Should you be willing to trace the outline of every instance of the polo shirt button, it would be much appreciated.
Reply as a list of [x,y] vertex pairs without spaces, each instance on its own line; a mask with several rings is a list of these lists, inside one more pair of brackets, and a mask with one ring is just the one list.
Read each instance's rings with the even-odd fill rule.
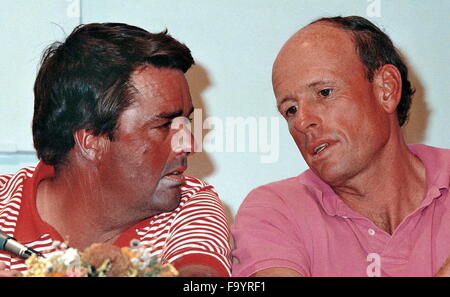
[[369,235],[373,236],[373,234],[374,236],[376,232],[374,231],[376,230],[371,229],[370,227],[368,230]]

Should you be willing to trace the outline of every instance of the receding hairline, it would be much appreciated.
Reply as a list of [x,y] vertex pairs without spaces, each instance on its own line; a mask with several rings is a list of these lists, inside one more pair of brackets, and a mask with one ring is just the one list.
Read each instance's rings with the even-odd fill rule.
[[286,41],[285,45],[292,41],[303,38],[303,36],[301,35],[307,34],[309,30],[310,32],[312,29],[310,28],[319,27],[330,27],[336,29],[341,32],[343,33],[350,38],[350,41],[356,46],[354,35],[351,30],[346,30],[346,29],[331,21],[323,20],[317,20],[319,21],[314,21],[312,22],[300,29],[296,32]]
[[303,27],[297,31],[284,43],[282,47],[279,51],[273,63],[272,68],[272,78],[277,65],[279,62],[280,58],[286,54],[286,50],[291,48],[295,48],[302,42],[306,40],[306,38],[310,38],[311,34],[314,38],[314,32],[308,32],[313,27],[322,26],[326,26],[334,28],[338,30],[348,37],[348,39],[351,43],[352,47],[354,50],[356,55],[358,55],[357,49],[358,49],[356,41],[353,34],[347,30],[343,28],[339,27],[339,25],[333,23],[325,20],[315,21]]

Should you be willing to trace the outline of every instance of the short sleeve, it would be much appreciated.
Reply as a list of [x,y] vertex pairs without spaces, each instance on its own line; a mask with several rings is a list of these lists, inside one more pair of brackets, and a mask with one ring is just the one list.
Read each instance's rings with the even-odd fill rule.
[[3,186],[11,179],[13,175],[12,174],[9,174],[5,175],[0,175],[0,191],[3,192]]
[[232,231],[234,239],[235,249],[233,255],[236,261],[234,261],[232,271],[233,276],[246,277],[265,269],[278,267],[289,268],[298,272],[303,276],[310,276],[310,262],[298,228],[295,223],[293,215],[289,206],[284,199],[268,188],[261,187],[254,190],[248,195],[238,212]]
[[212,186],[207,185],[196,191],[177,215],[172,225],[164,254],[164,258],[169,262],[173,262],[177,269],[190,264],[201,264],[213,268],[223,276],[231,276],[231,256],[230,233],[227,220],[223,206]]

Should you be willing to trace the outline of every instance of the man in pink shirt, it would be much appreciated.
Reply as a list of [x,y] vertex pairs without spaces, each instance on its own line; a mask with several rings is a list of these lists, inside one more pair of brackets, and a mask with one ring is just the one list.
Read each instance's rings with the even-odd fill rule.
[[237,260],[233,267],[233,276],[443,276],[450,274],[450,264],[446,260],[450,255],[450,150],[420,145],[406,145],[400,128],[406,121],[413,91],[407,77],[407,69],[388,36],[367,20],[360,17],[337,17],[320,19],[305,27],[288,40],[278,55],[273,68],[273,85],[279,111],[287,121],[290,132],[310,169],[298,176],[259,187],[251,192],[240,207],[233,230],[236,248],[234,254]]

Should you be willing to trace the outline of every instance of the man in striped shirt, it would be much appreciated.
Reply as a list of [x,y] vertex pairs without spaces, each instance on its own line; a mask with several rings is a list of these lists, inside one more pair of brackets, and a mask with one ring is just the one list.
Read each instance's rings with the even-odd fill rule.
[[[69,246],[82,250],[94,243],[110,243],[120,247],[129,246],[131,240],[137,239],[163,261],[173,263],[182,276],[230,276],[230,251],[228,226],[223,207],[214,188],[197,179],[184,176],[193,142],[192,135],[184,123],[193,110],[188,86],[184,74],[194,62],[188,48],[174,39],[165,32],[154,34],[130,25],[113,23],[83,25],[76,28],[64,42],[51,45],[44,54],[34,87],[35,103],[33,122],[33,140],[40,162],[36,167],[24,168],[15,174],[0,176],[0,230],[12,236],[25,245],[44,254],[54,251],[56,242],[67,242]],[[0,252],[1,274],[10,276],[16,271],[25,271],[26,267],[23,260],[4,252]]]

